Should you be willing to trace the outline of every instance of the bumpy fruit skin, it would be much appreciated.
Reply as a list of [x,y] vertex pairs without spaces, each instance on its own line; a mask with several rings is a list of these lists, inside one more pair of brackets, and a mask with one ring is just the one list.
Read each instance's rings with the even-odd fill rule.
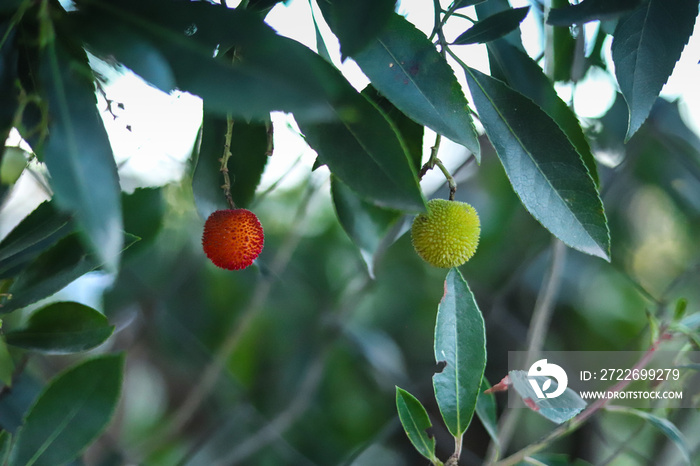
[[250,266],[263,249],[264,239],[263,229],[256,215],[245,209],[229,209],[214,211],[205,222],[202,240],[203,249],[208,258],[218,267],[229,270],[239,270]]
[[448,268],[460,266],[470,259],[476,251],[478,245],[480,232],[480,221],[475,209],[467,203],[442,199],[433,199],[428,202],[428,213],[420,214],[413,221],[411,232],[413,245],[418,255],[431,265],[441,268]]

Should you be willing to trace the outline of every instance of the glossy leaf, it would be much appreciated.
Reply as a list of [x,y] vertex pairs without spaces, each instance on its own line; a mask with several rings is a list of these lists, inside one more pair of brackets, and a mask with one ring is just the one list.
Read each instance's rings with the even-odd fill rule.
[[6,338],[8,344],[30,350],[53,354],[69,354],[89,350],[102,344],[113,332],[114,326],[110,325],[106,317],[96,310],[84,305],[73,302],[58,302],[49,305],[33,313],[24,327],[7,333]]
[[[267,126],[262,123],[249,123],[237,120],[232,123],[231,154],[227,165],[231,182],[231,194],[237,207],[246,207],[251,203],[268,159],[268,145]],[[196,204],[201,217],[206,218],[215,210],[229,208],[226,201],[221,187],[224,181],[221,171],[221,159],[223,155],[227,126],[227,118],[213,115],[205,110],[202,127],[202,138],[193,179],[193,188]]]
[[575,24],[581,24],[592,21],[599,20],[609,20],[614,19],[638,6],[641,0],[583,0],[580,3],[559,8],[551,8],[546,20],[547,24],[555,26],[569,26]]
[[552,83],[543,72],[539,65],[524,52],[502,39],[488,43],[489,58],[493,75],[497,75],[503,78],[509,86],[532,100],[556,122],[574,146],[596,184],[599,185],[596,163],[587,140],[576,115],[566,103],[559,97]]
[[387,118],[376,106],[361,95],[350,97],[356,102],[353,106],[356,110],[349,113],[339,113],[337,122],[313,124],[299,122],[300,128],[306,137],[307,142],[319,155],[319,162],[328,165],[331,171],[335,175],[363,198],[379,206],[415,212],[425,210],[425,202],[418,183],[417,173],[396,129]]
[[682,432],[671,422],[667,419],[658,416],[649,412],[616,405],[613,412],[617,412],[632,415],[638,417],[658,429],[670,440],[678,447],[684,459],[688,465],[694,464],[692,460],[691,448]]
[[323,0],[318,3],[328,24],[333,32],[338,37],[341,47],[342,58],[353,56],[367,46],[383,29],[393,14],[396,0]]
[[483,377],[476,406],[476,413],[480,421],[492,440],[498,448],[500,448],[500,444],[498,436],[498,425],[496,405],[495,395],[492,393],[485,393],[491,386],[487,380]]
[[25,417],[24,424],[17,434],[8,465],[15,466],[31,464],[37,466],[45,465],[50,466],[67,463],[75,458],[92,442],[100,435],[111,419],[120,395],[124,360],[123,355],[105,355],[84,362],[65,371],[52,380],[44,389]]
[[84,235],[82,237],[109,270],[116,270],[123,244],[120,190],[116,166],[108,137],[96,105],[95,88],[84,51],[69,50],[62,43],[52,43],[47,49],[42,65],[43,79],[49,103],[50,123],[49,128],[50,136],[44,148],[44,160],[51,175],[51,183],[57,204],[64,209],[75,213],[75,219]]
[[533,102],[516,91],[497,80],[470,68],[466,68],[467,81],[486,132],[494,146],[512,186],[526,208],[544,227],[569,246],[580,251],[609,260],[610,238],[603,206],[593,181],[576,150],[556,123]]
[[537,376],[529,377],[527,371],[517,370],[509,371],[509,377],[512,385],[528,407],[546,418],[556,423],[560,424],[570,419],[583,410],[586,406],[586,402],[572,389],[568,388],[560,396],[553,398],[539,398],[528,380],[535,379],[540,386],[540,388],[545,381],[550,380],[550,391],[556,389],[557,385],[556,381],[543,376]]
[[[12,385],[12,378],[15,368],[14,363],[8,349],[4,338],[0,338],[0,383],[8,387]],[[2,458],[1,454],[0,458]],[[1,460],[0,464],[2,464]]]
[[517,29],[528,13],[530,7],[514,8],[500,12],[488,17],[481,19],[470,28],[459,36],[453,41],[453,45],[463,45],[488,42],[504,36]]
[[457,268],[453,268],[449,271],[444,284],[444,295],[439,305],[435,330],[435,342],[434,349],[436,361],[445,364],[443,370],[432,377],[437,402],[446,426],[453,436],[460,438],[469,425],[476,408],[486,362],[485,332],[483,317],[466,282]]
[[[26,306],[54,294],[82,275],[97,268],[102,265],[99,258],[91,252],[86,251],[76,232],[62,239],[41,254],[19,274],[8,290],[8,296],[1,297],[0,313],[7,313]],[[125,235],[125,247],[130,246],[138,239],[130,235]]]
[[428,414],[422,404],[412,395],[408,392],[396,386],[396,403],[400,421],[409,439],[418,452],[433,463],[435,463],[435,439],[428,435],[426,430],[432,427]]
[[620,89],[626,100],[630,111],[626,140],[632,137],[646,119],[663,86],[672,72],[692,32],[698,12],[698,0],[678,0],[671,2],[664,0],[651,0],[644,3],[630,14],[620,20],[615,30],[612,46],[612,55],[615,66],[615,72]]
[[479,158],[479,145],[469,110],[467,101],[453,71],[425,35],[404,18],[398,15],[393,15],[386,28],[378,38],[362,52],[353,57],[376,89],[404,113],[420,124],[424,125],[466,147]]
[[71,232],[72,228],[69,215],[56,209],[54,203],[46,201],[38,206],[35,210],[26,217],[0,242],[0,279],[16,274],[40,253]]

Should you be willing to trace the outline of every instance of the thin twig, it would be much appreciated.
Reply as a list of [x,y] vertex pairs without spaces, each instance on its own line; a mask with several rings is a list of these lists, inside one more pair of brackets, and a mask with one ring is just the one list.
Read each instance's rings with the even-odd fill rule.
[[[594,414],[607,405],[611,398],[599,398],[587,408],[568,422],[559,426],[538,442],[531,444],[510,456],[502,460],[492,464],[495,466],[510,466],[515,464],[547,447],[554,441],[575,431]],[[650,361],[661,342],[670,339],[671,335],[664,330],[660,332],[660,337],[652,344],[632,368],[632,371],[644,369]],[[622,380],[607,390],[611,392],[619,392],[625,389],[633,380]]]
[[227,131],[225,137],[224,147],[222,156],[220,160],[221,164],[220,169],[224,179],[224,183],[222,187],[223,192],[230,209],[235,209],[236,207],[231,194],[231,185],[228,168],[228,161],[231,156],[231,146],[232,134],[234,122],[233,118],[229,115],[227,118]]
[[[537,354],[542,350],[554,307],[555,299],[561,284],[561,277],[566,255],[566,247],[559,239],[553,238],[552,258],[548,274],[539,292],[530,322],[529,330],[527,336],[526,362],[534,359]],[[489,447],[486,458],[487,463],[495,461],[500,451],[506,451],[513,435],[520,416],[521,410],[507,410],[503,415],[499,423],[499,447],[493,441]]]

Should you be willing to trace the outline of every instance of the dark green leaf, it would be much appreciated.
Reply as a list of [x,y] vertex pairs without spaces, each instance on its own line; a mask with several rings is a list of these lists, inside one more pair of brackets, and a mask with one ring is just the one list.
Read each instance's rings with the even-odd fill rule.
[[[0,308],[0,313],[7,313],[26,306],[55,293],[82,275],[97,268],[102,265],[99,258],[92,253],[85,250],[76,232],[64,238],[39,255],[30,265],[25,268],[12,284],[8,291],[9,295],[2,298],[3,302]],[[125,236],[125,247],[131,246],[137,239],[130,235]]]
[[[78,12],[72,15],[76,28],[95,54],[106,57],[113,57],[137,72],[151,59],[151,46],[156,48],[169,67],[177,87],[202,97],[206,108],[223,116],[230,115],[247,120],[268,118],[270,112],[276,110],[293,112],[297,120],[321,120],[336,119],[336,113],[353,110],[352,103],[344,99],[353,89],[340,73],[327,62],[301,44],[276,34],[256,13],[202,2],[173,2],[162,0],[143,2],[136,0],[110,0],[101,2],[80,2]],[[144,47],[124,46],[124,41],[133,42],[143,36]],[[229,51],[234,51],[235,60],[230,59]],[[173,87],[167,86],[161,90],[168,92]]]
[[556,123],[533,102],[500,81],[467,67],[466,72],[468,83],[483,125],[494,146],[513,188],[529,212],[553,234],[574,249],[609,260],[610,237],[603,206],[593,181],[576,150]]
[[[475,10],[477,14],[478,19],[481,20],[502,12],[508,11],[512,8],[508,0],[489,0],[484,2],[480,3],[475,6]],[[503,38],[514,46],[524,51],[520,30],[518,27]]]
[[[231,155],[227,165],[231,182],[231,193],[236,207],[246,207],[251,203],[268,159],[268,142],[267,125],[260,123],[247,123],[243,121],[234,121],[232,126],[231,147]],[[211,114],[205,110],[202,128],[202,138],[197,163],[193,177],[193,188],[196,205],[201,216],[206,219],[214,210],[229,209],[222,188],[224,181],[221,171],[221,158],[223,154],[227,129],[227,119]]]
[[39,466],[53,466],[66,463],[74,459],[93,441],[98,437],[110,421],[119,398],[121,388],[124,359],[123,355],[105,355],[84,362],[67,370],[52,380],[44,389],[26,416],[24,424],[17,435],[9,462],[10,466],[30,465]]
[[443,370],[432,377],[437,402],[446,426],[453,436],[460,438],[469,425],[475,410],[486,362],[485,331],[483,317],[466,282],[457,268],[453,268],[449,271],[444,284],[444,294],[439,306],[436,320],[434,353],[437,362],[446,364]]
[[486,394],[485,391],[492,387],[491,386],[484,376],[480,389],[476,407],[476,414],[495,445],[500,449],[500,444],[498,436],[498,426],[495,395],[492,393]]
[[509,86],[532,100],[546,112],[559,126],[574,146],[579,154],[596,184],[599,185],[596,163],[585,135],[575,114],[558,95],[550,81],[536,62],[525,53],[519,50],[503,39],[499,39],[488,44],[489,57],[493,73],[503,77]]
[[396,107],[385,97],[376,90],[372,85],[368,85],[361,93],[377,106],[391,122],[398,131],[408,153],[412,165],[417,172],[420,171],[422,165],[424,126],[414,121],[402,112]]
[[524,19],[529,11],[529,6],[502,11],[483,19],[481,19],[469,29],[456,38],[453,43],[455,45],[463,45],[488,42],[504,36],[518,28],[520,24]]
[[676,445],[681,452],[684,459],[688,465],[694,464],[691,458],[691,450],[685,437],[673,423],[668,420],[648,412],[621,406],[615,406],[613,412],[617,412],[636,416],[649,423],[658,429]]
[[106,317],[96,310],[84,305],[73,302],[58,302],[47,306],[33,313],[24,327],[7,333],[6,338],[8,344],[30,350],[53,354],[65,354],[85,351],[101,345],[112,333],[115,327],[110,325]]
[[41,204],[29,215],[22,220],[0,243],[0,278],[5,278],[16,273],[24,267],[40,253],[60,239],[64,237],[72,231],[70,216],[57,210],[52,202],[47,201]]
[[[12,378],[14,371],[14,363],[8,349],[6,345],[5,339],[0,337],[0,382],[4,385],[8,387],[12,385]],[[3,464],[1,460],[0,464]],[[2,456],[0,454],[0,459]]]
[[425,209],[425,201],[419,186],[417,174],[396,129],[377,107],[362,96],[357,94],[348,96],[354,101],[354,111],[338,113],[337,117],[340,121],[316,124],[298,123],[311,147],[318,152],[321,163],[327,164],[331,171],[335,175],[363,198],[380,206],[416,212]]
[[334,175],[331,180],[331,191],[337,216],[341,225],[353,242],[361,251],[370,269],[370,273],[372,276],[372,260],[383,239],[401,217],[401,212],[378,207],[363,200]]
[[322,0],[318,3],[329,26],[339,40],[343,59],[349,56],[353,56],[369,45],[382,30],[393,14],[396,0]]
[[2,202],[7,191],[7,183],[5,181],[3,159],[5,150],[5,143],[13,126],[13,122],[16,111],[18,107],[18,90],[16,86],[18,54],[15,45],[15,31],[12,27],[12,23],[10,19],[0,22],[0,42],[1,46],[0,51],[0,166],[3,170],[0,174],[0,202]]
[[666,0],[650,0],[644,3],[629,15],[621,19],[616,28],[612,45],[612,55],[615,66],[615,72],[621,91],[624,96],[630,110],[630,114],[626,140],[632,137],[646,119],[663,86],[673,71],[675,64],[692,33],[698,11],[698,0],[678,0],[670,2]]
[[428,435],[426,430],[432,427],[428,414],[422,404],[412,395],[408,392],[396,386],[396,403],[400,421],[409,439],[418,452],[433,463],[435,463],[435,439]]
[[557,389],[557,382],[544,376],[536,376],[530,377],[527,371],[517,370],[509,371],[509,378],[514,388],[529,408],[556,423],[560,424],[570,419],[584,409],[586,404],[574,390],[567,388],[560,396],[553,398],[539,398],[529,381],[533,377],[540,386],[547,380],[551,380],[550,391]]
[[140,188],[129,194],[124,193],[122,196],[122,203],[124,223],[124,228],[126,232],[139,238],[139,241],[127,251],[138,250],[144,246],[148,245],[150,241],[154,239],[160,230],[162,225],[165,207],[162,194],[160,188]]
[[465,146],[479,158],[479,145],[466,98],[452,70],[427,37],[401,16],[393,15],[386,28],[379,37],[362,52],[353,57],[372,82],[374,87],[404,113],[419,123]]
[[550,9],[546,22],[550,25],[557,26],[569,26],[575,24],[581,24],[596,20],[607,20],[616,19],[622,14],[633,9],[639,5],[640,0],[583,0],[580,3],[559,8],[554,8]]
[[95,89],[85,53],[81,49],[69,51],[62,43],[51,43],[46,50],[42,65],[42,77],[49,102],[50,122],[50,136],[44,150],[44,159],[51,176],[51,183],[57,204],[66,210],[73,212],[88,245],[110,270],[116,270],[123,244],[120,190],[116,166],[108,137],[96,105]]

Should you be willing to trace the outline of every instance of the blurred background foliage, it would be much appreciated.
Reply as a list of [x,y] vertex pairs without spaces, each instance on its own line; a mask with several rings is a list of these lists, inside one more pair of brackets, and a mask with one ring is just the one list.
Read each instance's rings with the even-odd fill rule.
[[[436,308],[443,292],[444,270],[429,267],[415,255],[406,229],[412,217],[406,216],[369,265],[338,223],[330,193],[330,174],[324,167],[313,172],[302,163],[302,177],[257,196],[251,205],[265,229],[265,248],[254,267],[234,273],[213,267],[201,251],[202,218],[197,211],[192,190],[193,166],[188,166],[179,180],[122,194],[124,229],[142,239],[124,252],[119,273],[93,272],[52,299],[86,300],[103,312],[117,329],[111,339],[95,352],[126,351],[123,395],[109,430],[73,464],[110,465],[128,464],[383,465],[423,464],[401,430],[393,401],[395,385],[403,386],[425,403],[432,418],[439,419],[430,379],[436,368],[432,348]],[[612,241],[612,263],[567,249],[546,350],[644,350],[650,345],[649,313],[669,320],[678,298],[688,299],[688,313],[696,312],[700,296],[700,138],[683,122],[678,102],[659,99],[645,125],[625,144],[627,108],[621,95],[603,116],[582,120],[596,159]],[[486,319],[488,358],[486,377],[494,384],[507,373],[507,351],[524,350],[531,315],[552,259],[553,237],[523,209],[487,139],[481,136],[482,162],[477,166],[468,150],[448,146],[451,167],[459,187],[456,199],[474,204],[483,224],[478,254],[461,269]],[[678,455],[652,427],[614,413],[601,413],[582,429],[553,445],[552,451],[584,460],[593,464],[676,464]],[[44,382],[82,357],[70,355],[34,357],[0,399],[0,427],[13,433]],[[552,423],[528,411],[520,419],[510,449],[528,445],[552,429]],[[481,464],[490,438],[476,419],[467,433],[461,464]],[[697,459],[700,443],[697,410],[671,410],[666,415],[686,434]],[[448,433],[435,423],[439,457],[448,457],[452,446]],[[4,318],[4,325],[15,326],[36,306]],[[443,187],[425,197],[448,197]],[[3,175],[13,158],[5,153]],[[280,154],[274,153],[267,164],[275,164]],[[4,190],[15,185],[3,178]],[[37,168],[22,176],[36,176]]]

